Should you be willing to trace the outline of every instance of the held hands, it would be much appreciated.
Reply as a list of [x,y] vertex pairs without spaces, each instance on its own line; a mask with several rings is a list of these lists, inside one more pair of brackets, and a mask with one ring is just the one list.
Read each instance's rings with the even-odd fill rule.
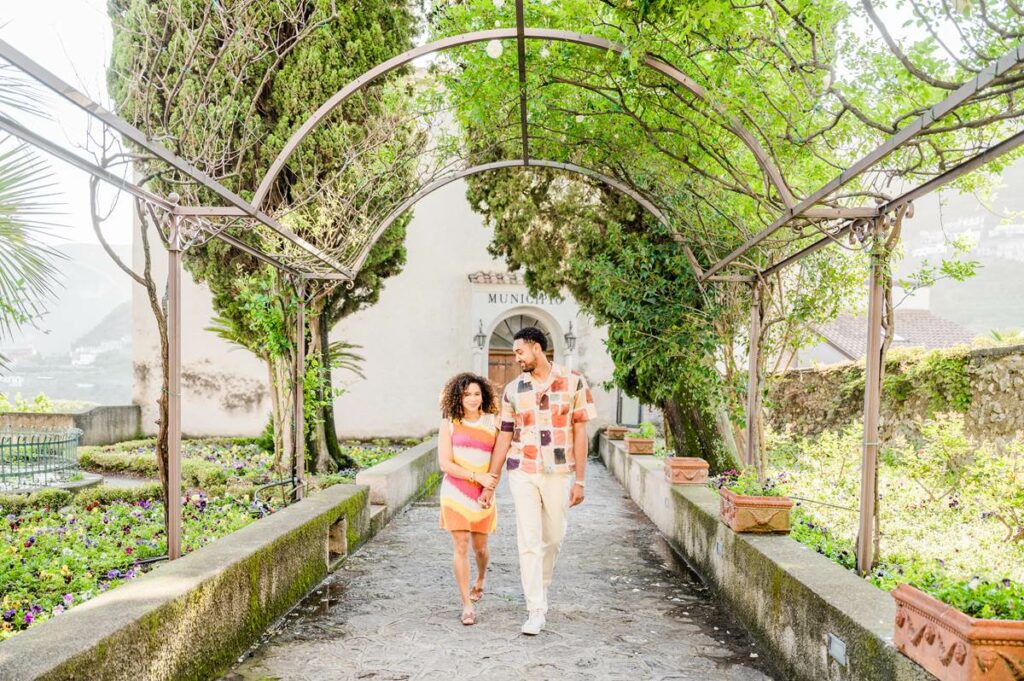
[[489,509],[493,504],[494,493],[493,489],[488,489],[486,487],[478,498],[478,502],[481,507],[485,509]]
[[574,507],[580,504],[584,501],[584,488],[579,484],[574,483],[570,490],[569,497],[569,506]]
[[488,473],[480,473],[474,475],[475,482],[483,486],[487,490],[494,490],[498,482],[498,476]]

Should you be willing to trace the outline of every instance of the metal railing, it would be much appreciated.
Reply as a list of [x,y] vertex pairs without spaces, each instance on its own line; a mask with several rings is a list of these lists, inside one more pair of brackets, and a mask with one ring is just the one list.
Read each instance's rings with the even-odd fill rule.
[[0,429],[0,491],[27,490],[51,486],[71,480],[80,473],[77,456],[77,450],[82,430],[75,428],[36,429],[5,427]]

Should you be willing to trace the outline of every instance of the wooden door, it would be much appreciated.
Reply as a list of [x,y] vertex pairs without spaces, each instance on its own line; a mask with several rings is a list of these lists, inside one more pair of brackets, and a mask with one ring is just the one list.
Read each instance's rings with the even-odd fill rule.
[[509,350],[492,349],[489,353],[488,364],[488,378],[494,387],[500,392],[504,387],[521,373],[519,366],[516,362],[513,352]]

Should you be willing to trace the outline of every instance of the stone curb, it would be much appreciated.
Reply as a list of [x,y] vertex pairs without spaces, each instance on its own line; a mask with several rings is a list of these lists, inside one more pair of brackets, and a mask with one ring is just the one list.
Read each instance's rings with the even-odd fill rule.
[[664,477],[662,461],[651,456],[627,455],[622,444],[600,437],[599,456],[634,500],[702,579],[716,590],[740,620],[771,652],[775,666],[789,678],[804,681],[925,681],[934,678],[893,647],[895,605],[890,595],[787,536],[736,534],[720,521],[718,494],[704,486],[670,486]]

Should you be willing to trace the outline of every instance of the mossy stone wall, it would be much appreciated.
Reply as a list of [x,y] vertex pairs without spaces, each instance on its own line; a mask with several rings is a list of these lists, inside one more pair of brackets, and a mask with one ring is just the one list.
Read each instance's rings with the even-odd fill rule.
[[[787,536],[736,534],[718,519],[718,493],[705,486],[672,486],[665,480],[662,462],[652,456],[627,455],[621,443],[601,438],[599,452],[607,468],[618,478],[632,498],[668,538],[673,547],[730,608],[770,653],[774,665],[785,676],[796,681],[925,681],[932,677],[891,646],[896,606],[889,595]],[[846,664],[842,664],[828,654],[827,643],[830,633],[846,644]]]

